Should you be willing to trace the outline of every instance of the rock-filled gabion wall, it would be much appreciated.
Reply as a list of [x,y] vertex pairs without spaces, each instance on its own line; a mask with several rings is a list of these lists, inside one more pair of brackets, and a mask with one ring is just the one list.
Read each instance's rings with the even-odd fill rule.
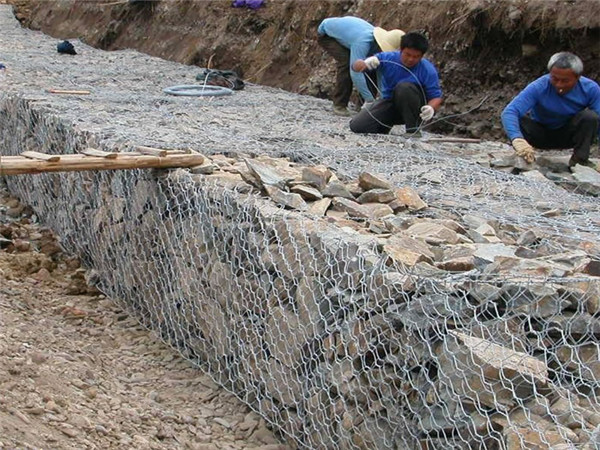
[[[339,178],[325,167],[303,165],[273,157],[240,158],[212,155],[203,166],[192,170],[91,172],[7,177],[8,187],[25,200],[62,238],[63,245],[77,253],[94,272],[93,281],[109,295],[124,304],[183,354],[262,414],[298,447],[323,449],[422,448],[569,448],[594,449],[600,441],[599,285],[597,242],[545,234],[542,230],[493,221],[466,214],[455,220],[431,213],[435,210],[407,186],[396,186],[375,174],[363,172],[356,179]],[[71,153],[88,146],[93,139],[17,97],[3,97],[0,107],[0,153],[8,156],[31,148],[49,153]]]

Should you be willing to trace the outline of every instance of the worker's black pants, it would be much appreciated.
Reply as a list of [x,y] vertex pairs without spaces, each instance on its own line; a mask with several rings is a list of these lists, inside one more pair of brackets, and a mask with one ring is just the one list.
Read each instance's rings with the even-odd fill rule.
[[350,128],[353,132],[360,133],[369,133],[388,134],[393,125],[401,124],[405,124],[407,133],[413,133],[417,131],[421,123],[420,114],[420,109],[425,103],[425,99],[421,90],[416,84],[406,82],[397,84],[394,89],[392,98],[376,100],[368,109],[364,109],[354,116],[350,122]]
[[[318,35],[318,44],[329,54],[336,60],[336,81],[332,98],[334,106],[346,108],[352,93],[353,85],[350,73],[350,50],[342,45],[335,39],[326,35]],[[364,72],[369,89],[375,98],[377,92],[377,84],[375,71],[371,72]]]
[[533,146],[540,149],[562,149],[573,148],[573,155],[571,159],[571,165],[589,160],[590,148],[594,138],[598,133],[600,119],[597,113],[589,109],[584,109],[575,115],[564,127],[557,129],[550,129],[526,116],[520,118],[520,128],[525,139]]

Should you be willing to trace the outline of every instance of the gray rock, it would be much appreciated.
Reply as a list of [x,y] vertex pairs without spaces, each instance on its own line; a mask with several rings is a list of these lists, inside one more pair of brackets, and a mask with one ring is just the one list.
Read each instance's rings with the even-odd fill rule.
[[577,181],[579,185],[578,187],[588,193],[596,196],[600,195],[600,173],[596,170],[590,167],[580,165],[576,165],[571,169],[573,174],[573,178]]
[[340,197],[353,200],[354,197],[342,182],[338,181],[330,181],[326,186],[321,192],[324,197]]

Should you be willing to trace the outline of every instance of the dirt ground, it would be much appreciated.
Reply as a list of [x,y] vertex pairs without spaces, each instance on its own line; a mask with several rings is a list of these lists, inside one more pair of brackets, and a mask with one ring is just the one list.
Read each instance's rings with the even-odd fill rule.
[[152,333],[143,328],[114,302],[86,284],[86,271],[80,268],[78,260],[63,253],[51,232],[39,225],[32,211],[7,194],[0,183],[0,449],[243,449],[282,450],[288,448],[277,440],[261,418],[164,344]]
[[491,139],[505,139],[498,116],[511,98],[529,82],[543,74],[548,58],[557,51],[569,50],[578,54],[584,60],[586,77],[600,80],[600,3],[595,0],[522,0],[512,1],[464,0],[328,0],[266,0],[264,7],[256,11],[245,8],[232,8],[230,0],[191,1],[183,0],[133,2],[108,0],[90,1],[58,0],[8,0],[16,6],[16,14],[23,24],[60,39],[80,38],[89,45],[109,50],[131,48],[170,60],[203,67],[235,70],[248,81],[324,98],[328,98],[332,90],[334,78],[334,63],[316,43],[316,30],[321,20],[331,16],[356,15],[386,29],[421,30],[429,36],[431,44],[428,56],[437,65],[445,95],[445,101],[435,123],[428,131]]

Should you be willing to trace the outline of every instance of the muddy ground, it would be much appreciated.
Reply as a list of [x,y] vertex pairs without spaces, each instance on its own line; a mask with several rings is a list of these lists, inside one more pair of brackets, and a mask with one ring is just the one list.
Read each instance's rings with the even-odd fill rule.
[[549,56],[557,51],[568,50],[577,53],[584,60],[586,76],[600,80],[600,2],[593,0],[562,1],[414,0],[266,0],[264,7],[256,11],[245,8],[232,8],[230,0],[195,1],[181,0],[135,2],[107,0],[91,1],[59,0],[8,0],[16,6],[16,14],[23,24],[60,39],[79,38],[93,46],[110,50],[130,48],[167,59],[193,65],[238,71],[246,80],[318,97],[329,97],[334,76],[332,61],[315,42],[316,28],[322,19],[330,16],[353,15],[363,17],[378,27],[425,31],[430,36],[431,50],[428,56],[438,65],[445,94],[445,102],[438,116],[444,119],[431,126],[428,131],[504,140],[499,118],[500,112],[513,96],[529,82],[542,74]]

